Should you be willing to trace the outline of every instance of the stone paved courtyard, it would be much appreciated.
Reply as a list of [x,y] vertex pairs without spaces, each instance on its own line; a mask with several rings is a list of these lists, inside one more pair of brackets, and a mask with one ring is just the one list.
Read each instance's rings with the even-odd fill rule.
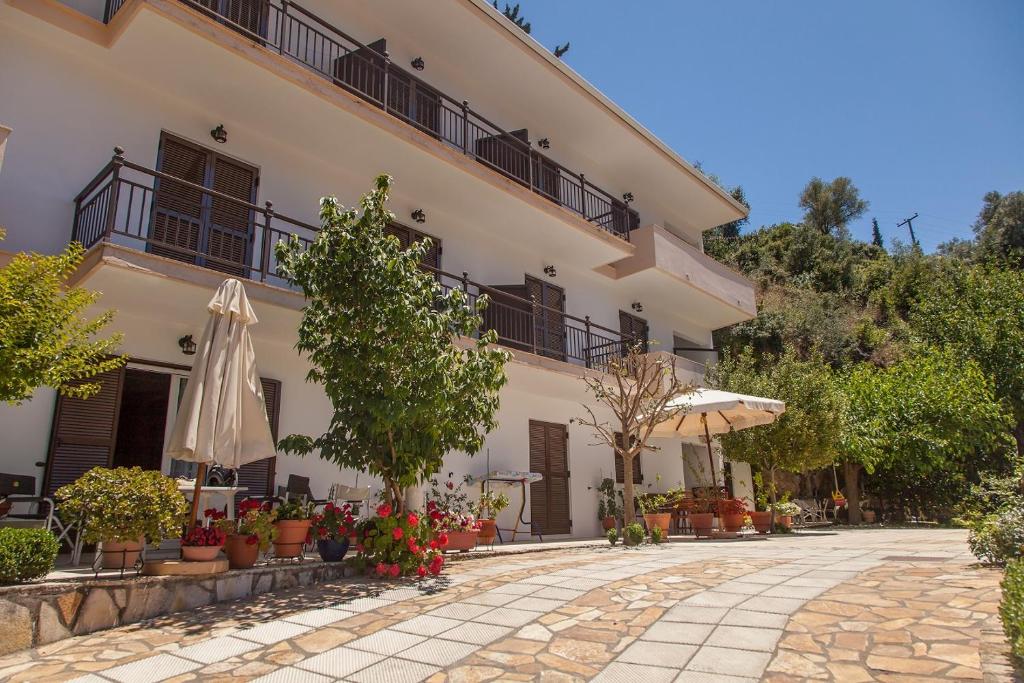
[[2,680],[146,683],[152,681],[352,681],[362,683],[506,681],[621,681],[631,683],[826,680],[843,681],[1014,680],[1006,665],[997,614],[999,571],[977,567],[967,551],[964,532],[949,530],[863,530],[772,538],[764,542],[682,542],[638,549],[593,548],[482,558],[452,564],[442,580],[397,585],[374,581],[347,581],[215,606],[60,642],[0,659]]

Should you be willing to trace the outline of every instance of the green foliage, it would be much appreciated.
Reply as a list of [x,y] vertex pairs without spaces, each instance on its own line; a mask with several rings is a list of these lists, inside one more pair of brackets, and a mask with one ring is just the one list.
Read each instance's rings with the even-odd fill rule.
[[503,492],[486,491],[480,498],[475,508],[476,514],[480,519],[493,519],[510,504],[509,496]]
[[611,478],[605,477],[597,488],[597,490],[600,496],[598,506],[598,519],[602,520],[606,517],[612,517],[618,519],[622,513],[622,492],[615,489],[615,481]]
[[63,253],[56,255],[21,253],[0,269],[0,401],[16,405],[30,399],[37,387],[49,386],[66,395],[84,398],[99,392],[99,383],[81,381],[123,365],[124,358],[111,358],[123,338],[118,333],[105,339],[96,338],[113,318],[113,312],[108,311],[92,319],[84,318],[83,313],[98,300],[99,294],[85,289],[66,286],[69,279],[81,263],[85,250],[79,243],[71,243]]
[[884,250],[884,241],[876,218],[872,218],[872,245]]
[[420,483],[440,469],[445,453],[456,450],[472,455],[480,450],[485,435],[495,427],[499,391],[506,381],[504,366],[510,354],[495,347],[496,335],[490,330],[473,342],[489,299],[481,295],[473,306],[457,287],[446,293],[434,277],[419,266],[430,245],[426,239],[403,250],[395,236],[385,236],[384,227],[395,217],[385,209],[392,178],[378,176],[375,189],[363,197],[360,211],[342,208],[334,197],[321,200],[322,229],[308,249],[297,238],[276,248],[280,272],[293,284],[300,286],[306,297],[297,348],[312,364],[306,380],[322,385],[334,409],[328,429],[318,437],[290,435],[279,446],[288,453],[303,455],[316,452],[325,460],[384,479],[387,495],[402,510],[404,488]]
[[650,533],[651,542],[655,544],[661,544],[664,540],[664,533],[661,527],[655,526],[651,528]]
[[303,520],[311,519],[315,509],[315,504],[311,502],[307,502],[301,498],[291,498],[280,504],[274,511],[276,521]]
[[435,538],[429,518],[412,513],[392,515],[390,506],[384,505],[377,511],[387,513],[360,521],[356,524],[357,548],[358,553],[357,564],[363,569],[379,577],[396,577],[416,574],[421,578],[427,574],[438,575],[445,562],[441,551],[447,544],[447,532],[439,532]]
[[[975,525],[971,530],[968,541],[972,553],[980,559],[990,563],[1003,564],[1024,556],[1024,506],[1020,505],[986,517]],[[1024,498],[1019,502],[1024,503]]]
[[1024,267],[1024,192],[1018,191],[1003,195],[995,191],[985,194],[984,205],[974,226],[976,241],[973,255],[976,260],[1004,265],[1015,268]]
[[276,510],[271,510],[269,502],[264,504],[252,499],[245,499],[238,505],[238,514],[236,520],[220,519],[213,523],[228,535],[237,534],[247,537],[247,543],[258,545],[260,551],[265,552],[277,535],[277,530],[273,524],[277,516]]
[[1011,650],[1020,663],[1024,664],[1024,559],[1018,559],[1007,566],[1004,577],[1001,583],[1002,597],[999,611],[1004,627],[1004,631],[1011,646]]
[[15,528],[0,528],[0,584],[6,584],[33,580],[43,577],[53,569],[60,545],[53,534],[45,529]]
[[669,502],[666,495],[653,493],[645,493],[637,496],[637,505],[642,514],[652,514],[656,513]]
[[824,234],[834,234],[841,236],[849,222],[863,215],[869,207],[869,202],[860,198],[859,191],[848,177],[838,177],[829,183],[815,176],[805,187],[800,196],[799,205],[805,210],[804,223]]
[[143,470],[139,467],[109,469],[97,467],[90,470],[76,481],[58,489],[55,496],[61,518],[70,522],[81,522],[84,540],[87,544],[102,541],[135,541],[144,536],[148,542],[158,543],[165,538],[178,538],[191,507],[177,487],[176,481],[153,470]]
[[643,542],[645,534],[643,526],[638,521],[625,526],[623,530],[624,541],[627,545],[634,546],[641,544]]
[[618,531],[614,528],[609,528],[606,533],[606,537],[610,544],[610,545],[615,546],[619,538]]

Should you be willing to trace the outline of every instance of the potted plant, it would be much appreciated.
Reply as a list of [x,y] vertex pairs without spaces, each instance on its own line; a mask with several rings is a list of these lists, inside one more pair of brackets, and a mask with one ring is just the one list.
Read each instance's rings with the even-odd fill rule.
[[276,508],[274,526],[276,530],[276,536],[273,541],[275,558],[301,558],[303,554],[303,547],[308,541],[313,512],[314,504],[298,498],[294,498],[284,502]]
[[689,514],[689,521],[696,537],[710,537],[713,531],[715,514],[717,510],[717,498],[706,496],[698,496],[693,501],[691,512]]
[[874,524],[876,521],[876,513],[874,510],[867,507],[868,500],[861,501],[861,516],[863,524]]
[[348,502],[338,507],[332,502],[327,502],[324,507],[323,512],[314,514],[311,521],[313,537],[316,541],[318,553],[324,562],[338,562],[343,559],[349,547],[350,541],[350,536],[353,532],[354,519],[351,512],[351,506]]
[[794,516],[800,514],[800,509],[798,505],[788,499],[788,493],[783,498],[772,505],[771,508],[775,513],[778,523],[785,528],[792,528]]
[[668,504],[668,498],[663,494],[652,494],[650,493],[637,496],[637,502],[649,532],[655,528],[659,528],[663,536],[667,536],[669,527],[671,523],[671,513],[661,511],[663,507]]
[[623,541],[625,545],[632,546],[640,545],[643,541],[644,537],[644,530],[642,525],[637,522],[635,522],[624,527]]
[[510,498],[503,492],[498,493],[487,491],[481,495],[476,507],[480,526],[479,541],[488,545],[492,544],[497,534],[496,516],[510,504]]
[[607,531],[616,528],[617,520],[621,514],[621,506],[616,498],[616,493],[621,498],[622,492],[616,492],[614,479],[608,478],[604,478],[601,483],[597,488],[599,494],[598,511],[598,519],[601,521],[603,530]]
[[223,529],[216,525],[196,526],[181,539],[181,556],[183,561],[211,561],[215,559],[225,545],[226,539],[226,534]]
[[734,498],[722,498],[718,500],[718,511],[719,521],[723,531],[731,533],[737,532],[743,527],[746,514],[746,507],[745,503],[742,499]]
[[763,483],[763,478],[760,472],[754,474],[754,480],[756,493],[755,498],[755,510],[749,511],[748,514],[755,529],[760,534],[766,534],[770,531],[771,525],[771,511],[769,507],[769,492]]
[[444,533],[448,540],[445,550],[467,551],[473,549],[477,543],[479,524],[470,510],[471,506],[464,488],[468,475],[458,486],[450,478],[441,485],[437,479],[431,479],[430,488],[426,497],[426,510],[435,538]]
[[82,538],[85,543],[102,542],[103,567],[118,569],[135,566],[146,541],[158,543],[164,539],[178,537],[189,511],[189,506],[174,480],[157,471],[143,470],[139,467],[109,469],[97,466],[72,483],[61,487],[56,493],[61,517],[69,521],[73,520],[81,525]]
[[243,499],[238,505],[238,514],[235,520],[221,519],[215,522],[227,535],[225,549],[231,569],[251,568],[259,558],[259,553],[268,549],[276,533],[273,523],[277,513],[272,510],[271,502],[262,503],[252,499]]

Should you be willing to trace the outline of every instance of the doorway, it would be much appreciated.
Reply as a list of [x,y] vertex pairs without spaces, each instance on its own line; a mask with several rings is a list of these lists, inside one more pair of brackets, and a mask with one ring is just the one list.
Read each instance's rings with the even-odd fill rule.
[[171,381],[171,374],[127,368],[124,374],[124,383],[121,393],[117,433],[112,463],[114,467],[140,467],[145,470],[161,470],[167,421]]

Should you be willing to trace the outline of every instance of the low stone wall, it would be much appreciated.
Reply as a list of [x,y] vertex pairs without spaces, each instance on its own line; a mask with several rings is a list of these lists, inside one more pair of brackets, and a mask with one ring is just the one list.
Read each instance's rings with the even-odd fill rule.
[[353,575],[354,570],[340,563],[325,563],[319,560],[307,560],[296,564],[274,564],[206,576],[163,576],[76,580],[0,587],[0,655],[54,642],[70,637],[129,624],[167,614],[194,609],[210,604],[335,580]]

